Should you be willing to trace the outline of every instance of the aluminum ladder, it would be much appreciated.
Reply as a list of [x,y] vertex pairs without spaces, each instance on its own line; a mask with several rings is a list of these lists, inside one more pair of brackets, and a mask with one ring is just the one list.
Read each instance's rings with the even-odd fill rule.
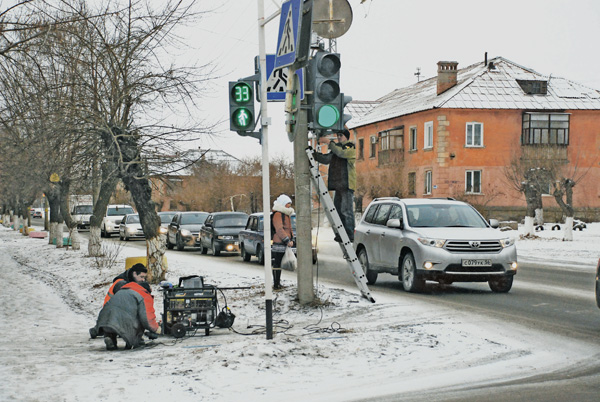
[[363,297],[374,303],[375,301],[370,292],[367,285],[367,281],[354,249],[345,230],[328,190],[318,169],[316,161],[313,156],[313,147],[307,147],[306,152],[308,157],[311,176],[312,181],[321,203],[324,207],[325,214],[332,225],[333,232],[342,240],[338,244],[340,245],[344,258],[347,262],[356,283]]

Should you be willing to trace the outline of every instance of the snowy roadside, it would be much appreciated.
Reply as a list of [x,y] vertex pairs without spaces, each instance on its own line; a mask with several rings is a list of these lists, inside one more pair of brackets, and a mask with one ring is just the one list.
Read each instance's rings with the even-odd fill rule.
[[[0,399],[24,401],[49,400],[80,401],[96,400],[111,401],[152,399],[222,401],[241,399],[252,401],[290,400],[345,401],[437,387],[457,387],[468,377],[470,384],[487,383],[541,372],[557,365],[563,368],[586,358],[590,352],[585,346],[563,338],[560,350],[544,335],[483,316],[463,313],[396,295],[374,291],[375,305],[360,297],[355,289],[345,289],[320,285],[318,291],[321,306],[301,307],[294,301],[296,290],[291,275],[284,276],[285,291],[277,292],[274,302],[275,337],[268,342],[262,330],[264,320],[263,275],[238,259],[201,256],[194,252],[168,253],[169,279],[175,283],[180,276],[195,274],[205,276],[205,282],[222,287],[250,286],[250,289],[225,291],[229,305],[236,316],[234,329],[243,335],[224,329],[214,329],[207,338],[202,334],[177,341],[170,337],[161,337],[147,348],[130,351],[106,352],[103,341],[88,339],[87,329],[93,325],[109,282],[123,270],[125,258],[139,255],[139,249],[124,246],[114,268],[100,271],[93,267],[93,259],[85,257],[87,245],[83,240],[81,251],[61,250],[47,244],[47,240],[31,239],[0,226],[0,279],[4,285],[0,298],[0,329],[5,336],[0,339]],[[523,240],[518,242],[519,257],[536,259],[549,253],[540,246],[546,242],[554,244],[549,249],[562,249],[561,257],[594,268],[593,253],[598,255],[599,223],[580,233],[591,241],[579,239],[567,245],[551,240]],[[155,308],[159,317],[162,310],[162,295],[154,286]],[[583,256],[579,243],[585,243],[591,255]],[[574,255],[564,256],[570,249],[575,249]]]

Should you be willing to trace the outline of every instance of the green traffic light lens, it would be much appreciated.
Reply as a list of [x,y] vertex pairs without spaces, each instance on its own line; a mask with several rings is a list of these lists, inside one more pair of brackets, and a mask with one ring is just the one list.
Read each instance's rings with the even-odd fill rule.
[[317,120],[318,124],[322,127],[330,127],[334,125],[338,121],[340,117],[340,113],[337,108],[332,105],[324,105],[318,110],[317,115]]
[[241,130],[249,128],[253,123],[253,116],[249,109],[245,108],[238,108],[233,114],[233,121],[236,127]]

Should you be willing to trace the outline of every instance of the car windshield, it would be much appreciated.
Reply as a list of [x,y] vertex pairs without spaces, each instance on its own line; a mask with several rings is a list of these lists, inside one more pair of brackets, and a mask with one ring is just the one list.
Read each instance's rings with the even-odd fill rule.
[[139,215],[135,214],[137,215],[131,215],[127,217],[127,223],[138,223],[140,222],[139,217]]
[[431,204],[429,205],[407,205],[407,212],[408,222],[411,227],[464,227],[483,228],[487,227],[485,220],[479,215],[475,209],[467,205],[443,204]]
[[161,220],[161,223],[166,224],[170,223],[171,222],[173,217],[176,214],[162,214],[162,212],[159,216]]
[[134,213],[134,210],[130,207],[109,207],[107,211],[107,216],[121,216]]
[[204,224],[205,221],[208,216],[208,213],[186,213],[188,214],[183,214],[181,220],[181,224],[187,225],[196,224]]
[[245,227],[248,217],[243,215],[238,216],[232,215],[227,215],[223,216],[214,216],[214,227]]
[[92,214],[93,212],[93,205],[77,205],[74,210],[74,214]]

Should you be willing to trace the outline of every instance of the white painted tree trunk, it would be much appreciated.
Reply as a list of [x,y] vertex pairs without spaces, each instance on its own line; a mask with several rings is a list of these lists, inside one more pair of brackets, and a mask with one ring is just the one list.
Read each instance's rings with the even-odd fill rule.
[[80,236],[78,232],[77,228],[73,228],[71,231],[70,235],[72,248],[74,250],[80,250],[80,244],[81,244],[80,240]]
[[544,218],[543,209],[539,208],[535,210],[535,219],[536,225],[543,225],[544,223]]
[[523,235],[526,236],[531,236],[535,235],[534,228],[534,217],[528,216],[526,216],[525,219],[524,227],[524,231]]
[[19,217],[15,215],[13,218],[13,229],[17,231],[19,230],[20,220],[19,222]]
[[567,217],[565,222],[565,226],[563,234],[563,241],[573,241],[573,222],[574,218],[572,217]]
[[49,244],[52,245],[53,243],[53,239],[57,238],[56,237],[56,233],[57,227],[56,229],[57,224],[54,222],[50,222],[49,240]]
[[146,240],[148,261],[148,268],[150,279],[153,283],[164,280],[167,270],[166,260],[163,259],[166,249],[166,238],[164,234],[162,234],[157,237],[151,238]]
[[88,246],[88,252],[89,256],[95,257],[99,257],[102,253],[101,242],[101,229],[96,227],[91,227],[90,232]]
[[63,224],[61,223],[57,223],[56,236],[56,247],[59,248],[63,248]]

